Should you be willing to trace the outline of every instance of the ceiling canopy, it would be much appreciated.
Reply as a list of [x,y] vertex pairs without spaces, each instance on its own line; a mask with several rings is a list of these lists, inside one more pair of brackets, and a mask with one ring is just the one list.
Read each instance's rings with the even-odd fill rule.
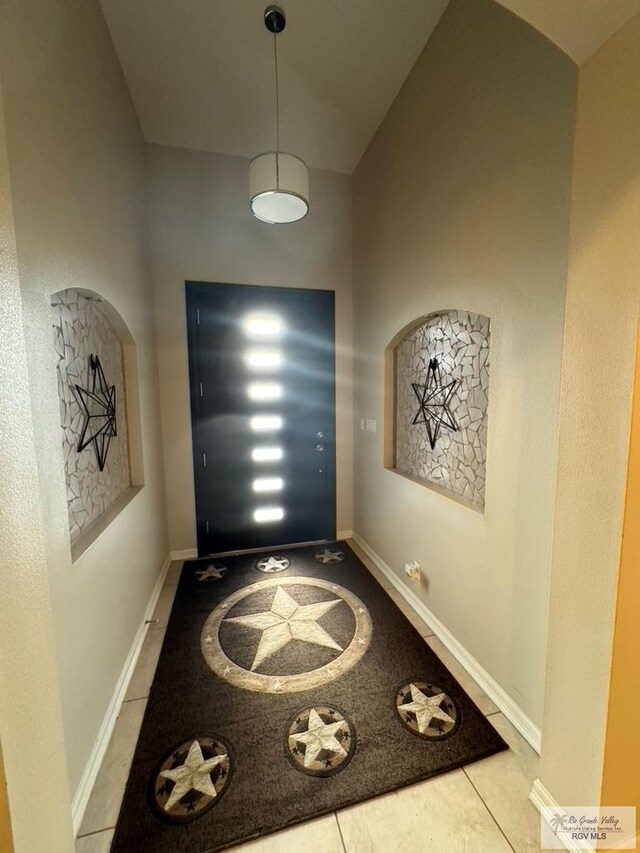
[[[116,0],[102,0],[104,11],[147,141],[248,157],[275,148],[273,62],[273,44],[263,25],[264,0]],[[282,150],[294,152],[315,168],[352,172],[446,8],[447,0],[347,0],[285,0],[288,28],[278,36]],[[640,0],[502,0],[502,4],[537,28],[579,63],[640,8]]]

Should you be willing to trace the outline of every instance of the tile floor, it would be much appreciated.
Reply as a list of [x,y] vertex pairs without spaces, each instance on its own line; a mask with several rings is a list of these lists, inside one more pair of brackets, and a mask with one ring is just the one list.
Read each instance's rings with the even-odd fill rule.
[[[542,853],[539,842],[539,816],[527,798],[537,769],[537,755],[407,603],[355,544],[350,543],[364,564],[443,661],[510,746],[510,750],[465,767],[232,849],[238,853],[391,853],[396,850],[411,853],[433,850],[444,853]],[[108,853],[123,793],[181,569],[182,562],[173,564],[168,574],[101,769],[86,810],[76,844],[76,853]]]

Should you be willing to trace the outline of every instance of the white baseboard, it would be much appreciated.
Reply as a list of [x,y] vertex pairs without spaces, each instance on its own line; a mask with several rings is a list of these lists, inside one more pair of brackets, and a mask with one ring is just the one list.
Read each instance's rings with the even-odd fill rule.
[[[529,797],[537,811],[541,814],[548,813],[553,814],[564,813],[564,810],[557,803],[548,790],[539,779],[535,779]],[[578,843],[567,837],[563,837],[559,839],[566,849],[578,853],[593,853],[593,848],[584,848],[579,846]]]
[[[565,810],[556,801],[544,785],[539,779],[535,779],[529,795],[530,800],[538,812],[549,819],[558,814],[565,815]],[[594,853],[594,847],[585,848],[580,846],[578,841],[564,836],[559,839],[565,848],[573,853]],[[640,838],[640,832],[633,837],[624,839],[618,843],[618,847],[613,849],[637,849]]]
[[174,550],[170,552],[170,561],[176,561],[196,559],[198,555],[197,553],[197,549],[193,548],[192,549]]
[[541,731],[507,693],[445,626],[414,592],[399,580],[398,576],[366,542],[355,531],[352,538],[357,544],[402,595],[410,606],[420,615],[450,652],[478,684],[506,717],[539,755],[541,746]]
[[165,581],[172,559],[169,554],[163,564],[126,659],[89,758],[72,802],[72,817],[74,832],[77,835],[81,825],[85,810],[113,731],[126,692],[137,663],[149,624]]
[[353,530],[345,530],[341,531],[337,531],[336,536],[337,540],[347,540],[353,538],[354,534]]

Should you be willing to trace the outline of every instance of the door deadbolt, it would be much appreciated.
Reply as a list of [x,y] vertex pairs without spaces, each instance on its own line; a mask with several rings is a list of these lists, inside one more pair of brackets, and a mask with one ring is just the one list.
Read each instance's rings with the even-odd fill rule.
[[316,450],[319,452],[322,452],[324,449],[323,445],[319,444],[316,446]]

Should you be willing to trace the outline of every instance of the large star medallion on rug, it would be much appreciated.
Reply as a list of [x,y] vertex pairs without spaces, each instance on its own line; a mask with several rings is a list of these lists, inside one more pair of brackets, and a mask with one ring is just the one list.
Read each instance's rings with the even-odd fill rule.
[[[351,669],[365,653],[371,640],[372,624],[367,608],[350,590],[329,581],[305,577],[273,578],[244,587],[220,603],[205,622],[201,637],[202,654],[210,667],[219,677],[238,687],[259,692],[276,693],[296,692],[329,682]],[[329,661],[293,674],[285,669],[276,673],[262,673],[257,671],[278,653],[296,641],[303,644],[331,650],[338,653]],[[234,625],[244,629],[243,649],[256,638],[255,650],[248,666],[234,659],[233,652],[224,648],[220,638],[221,629],[228,625]],[[353,625],[347,645],[341,645],[320,622],[335,608],[344,608],[344,619]],[[274,590],[268,607],[240,615],[233,615],[233,609],[268,590]],[[331,598],[303,604],[296,598],[310,588],[331,594]]]

